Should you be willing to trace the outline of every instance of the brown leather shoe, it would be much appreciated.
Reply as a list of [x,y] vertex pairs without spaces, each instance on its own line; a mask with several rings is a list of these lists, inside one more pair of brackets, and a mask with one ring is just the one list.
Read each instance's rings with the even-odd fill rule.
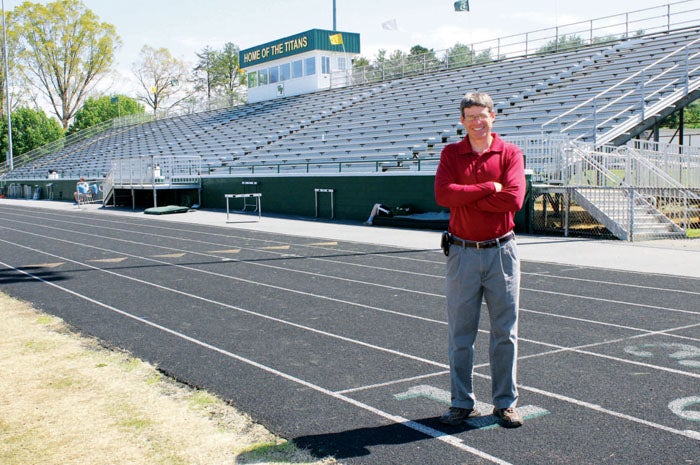
[[450,407],[448,411],[440,417],[441,423],[449,425],[456,426],[462,424],[466,420],[470,418],[478,417],[480,413],[476,408],[470,409],[455,407]]
[[507,408],[494,408],[493,415],[497,417],[501,426],[508,428],[516,428],[522,426],[524,422],[523,421],[522,417],[515,407],[511,407]]

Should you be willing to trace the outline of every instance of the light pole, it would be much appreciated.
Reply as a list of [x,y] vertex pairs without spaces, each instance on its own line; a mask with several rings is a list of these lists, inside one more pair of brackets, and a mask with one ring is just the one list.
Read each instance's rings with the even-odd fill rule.
[[336,0],[333,0],[332,5],[333,3],[333,31],[335,31],[337,30],[336,23]]
[[10,97],[9,74],[8,59],[6,26],[5,17],[4,0],[2,0],[2,15],[3,37],[3,46],[4,68],[6,91],[6,104],[8,123],[8,140],[7,163],[9,170],[13,170],[13,151],[11,113]]

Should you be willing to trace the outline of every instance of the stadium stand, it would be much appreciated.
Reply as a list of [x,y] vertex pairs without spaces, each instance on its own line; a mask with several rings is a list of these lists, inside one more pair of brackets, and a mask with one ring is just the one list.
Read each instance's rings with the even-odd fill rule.
[[[459,68],[405,76],[389,81],[367,83],[187,115],[110,128],[64,146],[3,175],[3,180],[42,179],[49,170],[56,170],[62,178],[105,178],[114,168],[115,160],[148,157],[200,157],[200,176],[242,176],[258,173],[305,173],[312,164],[317,171],[356,173],[395,170],[435,171],[441,147],[462,137],[457,111],[460,97],[469,89],[491,93],[497,106],[497,130],[504,137],[518,142],[525,151],[527,166],[533,173],[533,181],[559,188],[581,182],[587,187],[661,187],[680,190],[694,202],[698,197],[700,182],[677,180],[663,186],[639,186],[639,177],[632,183],[629,173],[618,177],[613,166],[595,161],[599,158],[611,159],[609,146],[622,146],[654,126],[659,120],[700,96],[700,25],[610,41],[552,53],[538,53]],[[630,217],[616,218],[593,200],[595,195],[582,188],[569,194],[618,237],[632,240]],[[667,167],[652,163],[644,167],[656,180],[669,178]],[[684,234],[677,222],[661,220],[663,231],[673,235]],[[645,213],[664,216],[648,201],[639,207],[638,220]],[[594,182],[574,174],[592,170],[598,173]],[[699,173],[698,158],[693,158],[686,171]],[[618,151],[612,164],[629,164],[630,151],[623,161]],[[636,196],[635,203],[642,202],[646,196]],[[662,233],[656,231],[648,234],[655,237]]]

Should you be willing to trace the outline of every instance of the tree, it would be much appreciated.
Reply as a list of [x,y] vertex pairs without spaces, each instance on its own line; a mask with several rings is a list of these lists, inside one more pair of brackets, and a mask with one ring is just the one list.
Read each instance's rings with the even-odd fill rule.
[[123,95],[118,95],[114,96],[104,96],[96,98],[91,97],[86,100],[81,109],[76,112],[74,120],[66,134],[71,134],[113,119],[129,115],[144,114],[145,110],[144,106],[136,100],[130,97]]
[[166,48],[156,49],[146,45],[140,51],[140,62],[134,63],[132,69],[142,89],[137,97],[153,110],[154,115],[158,116],[159,109],[166,112],[182,103],[189,97],[190,93],[182,91],[181,86],[186,85],[188,74],[187,69],[182,61],[172,56]]
[[103,22],[79,0],[58,0],[44,5],[27,1],[14,9],[15,31],[18,35],[18,52],[17,59],[23,71],[34,85],[47,99],[65,130],[89,91],[113,66],[115,51],[121,42],[113,25]]
[[448,68],[455,68],[473,64],[474,60],[473,58],[474,54],[471,47],[458,42],[451,48],[447,49],[445,56]]
[[537,54],[543,54],[553,52],[582,47],[586,45],[586,41],[582,38],[578,36],[573,35],[567,36],[568,35],[563,35],[549,42],[545,45],[537,50]]
[[410,49],[410,53],[407,57],[407,62],[406,71],[410,73],[420,73],[440,69],[441,65],[440,61],[436,58],[434,50],[423,47],[419,45],[415,45]]
[[202,51],[195,54],[199,59],[193,70],[193,74],[195,87],[195,91],[199,92],[203,92],[206,96],[207,103],[210,104],[214,92],[215,84],[215,64],[217,56],[217,52],[207,45]]
[[246,81],[246,76],[242,72],[239,65],[239,47],[232,43],[226,43],[221,51],[214,50],[207,46],[200,52],[196,54],[199,60],[193,71],[196,92],[205,93],[208,106],[210,106],[212,100],[218,97],[225,98],[228,105],[234,105],[239,99],[238,94],[242,86]]
[[[17,156],[54,141],[62,137],[64,133],[62,126],[56,119],[50,118],[41,110],[22,107],[12,112],[12,123],[13,155]],[[7,121],[3,120],[0,124],[0,145],[4,158],[7,151]]]
[[241,73],[239,62],[239,47],[230,42],[225,44],[223,50],[216,54],[214,65],[214,79],[216,87],[221,90],[232,106],[236,102],[239,89],[245,84],[245,74]]

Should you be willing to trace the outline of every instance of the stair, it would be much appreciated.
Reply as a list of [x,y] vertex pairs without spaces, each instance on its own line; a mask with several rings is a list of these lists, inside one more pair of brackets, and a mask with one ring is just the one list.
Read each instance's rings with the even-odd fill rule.
[[613,188],[607,189],[579,187],[572,190],[573,200],[587,211],[619,239],[627,241],[649,239],[686,238],[685,231],[658,210],[649,199],[641,195],[632,188]]

